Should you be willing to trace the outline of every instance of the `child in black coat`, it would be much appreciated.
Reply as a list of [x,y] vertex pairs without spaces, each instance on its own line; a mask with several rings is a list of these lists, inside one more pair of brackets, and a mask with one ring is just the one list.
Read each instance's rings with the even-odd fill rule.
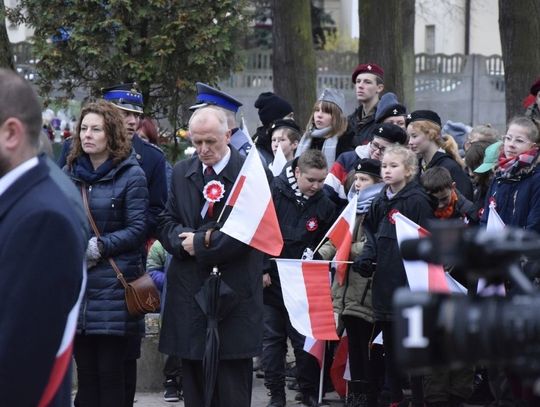
[[[433,210],[430,199],[415,179],[418,166],[416,155],[412,151],[400,146],[392,146],[386,150],[382,160],[381,173],[385,186],[378,197],[373,203],[363,225],[368,238],[361,255],[353,263],[353,270],[365,277],[373,276],[372,300],[376,323],[382,329],[386,360],[387,375],[391,393],[391,406],[398,406],[403,399],[400,375],[395,366],[394,347],[392,298],[397,288],[409,286],[397,240],[393,214],[399,212],[421,226],[425,227],[428,219],[433,217]],[[413,405],[422,405],[422,381],[413,379],[411,385],[413,392]]]

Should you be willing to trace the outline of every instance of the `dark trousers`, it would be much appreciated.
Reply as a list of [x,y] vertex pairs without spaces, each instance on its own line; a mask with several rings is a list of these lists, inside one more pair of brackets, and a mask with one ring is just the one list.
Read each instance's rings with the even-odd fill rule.
[[[220,360],[217,369],[217,378],[212,400],[211,407],[250,407],[251,402],[253,375],[253,365],[252,358],[247,359]],[[194,360],[182,359],[184,402],[185,407],[204,407],[204,374],[202,361]]]
[[77,366],[78,384],[77,400],[80,407],[114,407],[123,406],[125,398],[124,391],[124,366],[127,338],[122,336],[98,335],[75,335],[74,355]]
[[126,354],[126,359],[124,365],[124,374],[125,392],[124,407],[133,407],[137,383],[137,360],[141,355],[141,346],[142,338],[137,336],[129,336],[128,338]]
[[[391,402],[400,402],[403,398],[403,393],[402,389],[403,377],[402,372],[399,371],[395,363],[395,352],[394,345],[395,337],[392,322],[388,321],[376,321],[377,327],[381,328],[383,334],[383,338],[385,354],[385,367],[388,384],[391,394]],[[423,378],[420,376],[412,376],[410,380],[413,406],[419,405],[423,405],[423,401],[424,397],[423,392]]]
[[352,393],[375,393],[377,389],[376,377],[374,363],[380,363],[380,360],[373,360],[370,356],[369,346],[374,330],[374,324],[363,319],[349,315],[342,315],[342,320],[347,333],[349,344],[349,362],[351,378],[350,389]]
[[181,392],[182,388],[182,363],[181,359],[177,356],[173,355],[167,355],[163,370],[163,374],[166,380],[172,379],[176,381],[178,385],[178,388]]
[[285,362],[287,350],[287,338],[290,338],[293,347],[296,360],[296,376],[300,390],[304,393],[317,394],[320,371],[320,368],[316,358],[303,350],[305,337],[296,331],[292,326],[285,308],[268,305],[264,305],[264,321],[263,348],[261,359],[262,364],[265,374],[265,386],[271,391],[284,389],[285,383]]

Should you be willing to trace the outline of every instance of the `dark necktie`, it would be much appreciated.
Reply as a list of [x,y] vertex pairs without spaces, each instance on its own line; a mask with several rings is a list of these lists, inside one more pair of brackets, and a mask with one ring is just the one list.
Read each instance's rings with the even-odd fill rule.
[[213,180],[216,174],[212,166],[207,166],[205,170],[204,171],[204,179],[205,183],[207,183],[212,180]]

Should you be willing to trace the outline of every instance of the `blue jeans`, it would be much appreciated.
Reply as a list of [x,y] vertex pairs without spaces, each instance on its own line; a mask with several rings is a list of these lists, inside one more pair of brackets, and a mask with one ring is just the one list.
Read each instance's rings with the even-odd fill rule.
[[270,391],[274,391],[284,389],[285,385],[285,362],[287,350],[287,338],[290,338],[294,351],[296,362],[297,380],[302,393],[309,393],[316,394],[318,390],[318,385],[320,368],[316,358],[303,350],[305,337],[296,331],[292,326],[285,308],[264,304],[264,323],[263,348],[261,360],[265,375],[265,385]]

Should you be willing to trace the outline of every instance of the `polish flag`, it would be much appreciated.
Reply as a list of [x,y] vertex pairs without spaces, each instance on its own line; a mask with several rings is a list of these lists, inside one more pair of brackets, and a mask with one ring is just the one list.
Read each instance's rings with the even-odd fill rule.
[[[486,231],[496,233],[502,230],[505,226],[505,224],[498,213],[495,206],[495,202],[490,202],[489,206],[489,210],[488,217],[486,225]],[[486,279],[480,278],[478,281],[477,289],[477,293],[481,296],[493,296],[491,295],[506,296],[506,290],[504,284],[494,285],[487,285]]]
[[355,194],[351,200],[326,234],[325,237],[329,239],[336,248],[336,252],[334,260],[339,261],[336,268],[337,278],[339,285],[343,285],[348,264],[343,262],[348,261],[352,242],[353,230],[355,225],[357,204],[357,195]]
[[346,330],[345,330],[335,351],[334,358],[330,371],[330,377],[335,390],[342,398],[346,395],[346,381],[348,376],[350,381],[349,354],[349,341]]
[[271,170],[274,176],[274,177],[279,176],[283,169],[287,163],[287,160],[285,156],[281,147],[281,144],[278,144],[277,150],[273,161],[271,164]]
[[54,361],[47,384],[41,397],[38,407],[44,407],[48,406],[55,396],[66,375],[68,372],[68,368],[72,358],[74,338],[76,329],[80,306],[86,287],[87,276],[86,263],[86,259],[84,259],[82,269],[82,281],[78,299],[70,311],[67,317],[66,324],[61,342]]
[[299,333],[307,337],[323,340],[338,340],[333,312],[328,266],[328,262],[322,261],[305,261],[289,259],[275,259],[279,274],[284,302],[292,325]]
[[318,362],[321,369],[322,369],[324,356],[325,352],[325,340],[317,340],[310,337],[306,337],[304,345],[303,350],[309,353],[316,358]]
[[261,251],[277,257],[281,252],[283,245],[283,240],[269,186],[264,168],[256,148],[252,148],[248,154],[225,205],[231,206],[232,210],[221,229],[222,232]]
[[[402,259],[405,269],[409,286],[412,291],[419,291],[440,292],[449,293],[450,289],[446,277],[444,270],[442,265],[436,265],[420,261],[411,261]],[[405,240],[410,239],[416,239],[429,236],[429,232],[398,212],[392,215],[395,222],[397,240],[399,245]]]

